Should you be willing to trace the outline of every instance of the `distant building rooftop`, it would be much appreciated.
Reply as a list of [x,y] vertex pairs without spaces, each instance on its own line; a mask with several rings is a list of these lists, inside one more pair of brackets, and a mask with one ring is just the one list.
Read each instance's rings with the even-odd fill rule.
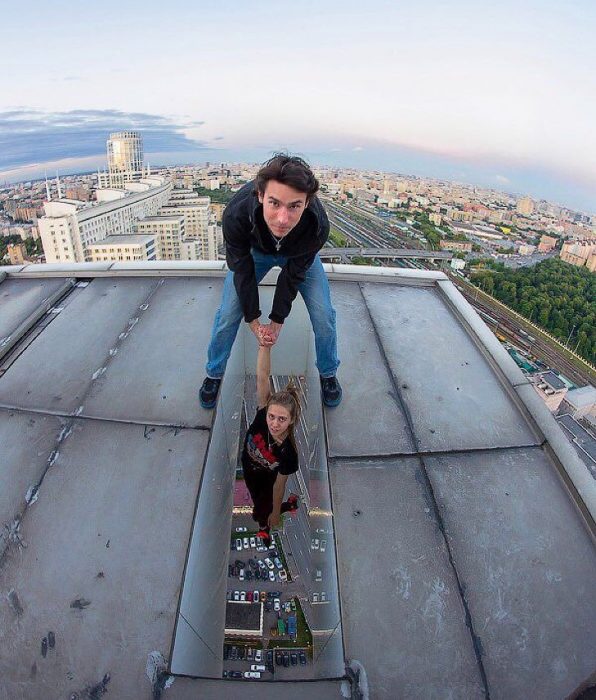
[[[160,262],[21,265],[0,271],[0,587],[1,695],[12,700],[99,695],[133,700],[161,696],[175,700],[241,697],[245,700],[355,698],[564,698],[590,681],[596,655],[596,554],[595,547],[596,483],[524,375],[476,313],[441,272],[326,265],[337,315],[343,401],[337,408],[323,410],[322,425],[305,426],[318,439],[324,464],[307,462],[301,468],[330,487],[334,535],[327,545],[337,568],[338,595],[326,634],[345,654],[345,675],[323,675],[317,680],[235,685],[221,678],[231,515],[226,508],[212,510],[211,535],[190,546],[202,498],[231,500],[228,438],[239,426],[246,375],[255,372],[255,339],[242,327],[215,412],[201,409],[198,398],[212,321],[220,300],[225,272],[223,263]],[[307,375],[310,403],[319,401],[312,332],[303,302],[298,297],[272,354],[274,374]],[[213,671],[201,677],[169,676],[174,638],[184,653],[201,645]],[[273,295],[274,273],[261,284],[261,307],[267,311]],[[308,513],[313,529],[324,514],[313,505]],[[207,470],[206,460],[220,455],[223,469]],[[193,588],[193,574],[211,585]]]

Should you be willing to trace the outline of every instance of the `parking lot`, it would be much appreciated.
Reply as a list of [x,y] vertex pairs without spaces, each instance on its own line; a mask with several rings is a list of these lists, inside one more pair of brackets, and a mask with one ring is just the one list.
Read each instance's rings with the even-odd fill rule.
[[274,534],[271,545],[267,548],[255,535],[253,520],[243,517],[235,517],[231,537],[228,576],[227,601],[263,606],[262,636],[258,637],[253,634],[227,636],[223,655],[224,677],[241,680],[304,679],[314,678],[312,659],[312,637],[301,608],[307,594],[298,581],[292,581],[287,565],[280,538]]

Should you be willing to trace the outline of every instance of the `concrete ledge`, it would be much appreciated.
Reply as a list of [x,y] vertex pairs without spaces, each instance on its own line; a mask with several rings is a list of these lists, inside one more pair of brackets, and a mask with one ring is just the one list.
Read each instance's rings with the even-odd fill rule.
[[469,329],[477,338],[485,349],[489,352],[495,363],[512,386],[531,383],[526,377],[506,351],[498,340],[482,320],[473,307],[462,295],[450,280],[441,280],[436,284],[439,290],[449,303],[460,316]]
[[581,499],[578,505],[586,518],[588,526],[594,536],[596,533],[596,482],[591,475],[588,469],[579,458],[552,415],[531,385],[522,385],[514,388],[518,395],[544,435],[553,455],[559,463],[563,472],[562,475],[570,488],[574,500]]
[[361,277],[388,278],[393,281],[397,278],[405,280],[415,280],[433,283],[439,280],[443,280],[447,281],[448,277],[443,272],[412,269],[394,268],[386,268],[362,265],[334,264],[324,263],[323,266],[330,279],[349,279],[353,277],[363,278]]

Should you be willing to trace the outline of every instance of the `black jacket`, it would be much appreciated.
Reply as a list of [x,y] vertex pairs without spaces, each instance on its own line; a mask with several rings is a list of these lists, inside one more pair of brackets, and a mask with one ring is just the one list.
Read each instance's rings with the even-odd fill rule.
[[287,260],[278,277],[270,318],[273,322],[282,323],[290,312],[292,303],[296,296],[299,284],[304,280],[308,269],[312,264],[318,251],[324,246],[329,234],[329,223],[325,210],[317,197],[312,197],[298,223],[281,241],[279,252],[276,251],[274,239],[263,218],[262,207],[258,200],[253,181],[241,188],[225,208],[222,221],[228,267],[234,272],[234,283],[243,311],[247,324],[261,315],[254,263],[251,253],[253,247],[265,253],[286,256]]

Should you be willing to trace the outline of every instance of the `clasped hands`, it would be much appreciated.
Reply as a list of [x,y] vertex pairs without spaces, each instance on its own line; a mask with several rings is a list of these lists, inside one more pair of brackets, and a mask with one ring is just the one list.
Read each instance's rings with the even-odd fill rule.
[[254,334],[259,344],[264,347],[271,347],[276,343],[283,324],[280,324],[272,321],[268,324],[261,324],[257,318],[248,325]]

